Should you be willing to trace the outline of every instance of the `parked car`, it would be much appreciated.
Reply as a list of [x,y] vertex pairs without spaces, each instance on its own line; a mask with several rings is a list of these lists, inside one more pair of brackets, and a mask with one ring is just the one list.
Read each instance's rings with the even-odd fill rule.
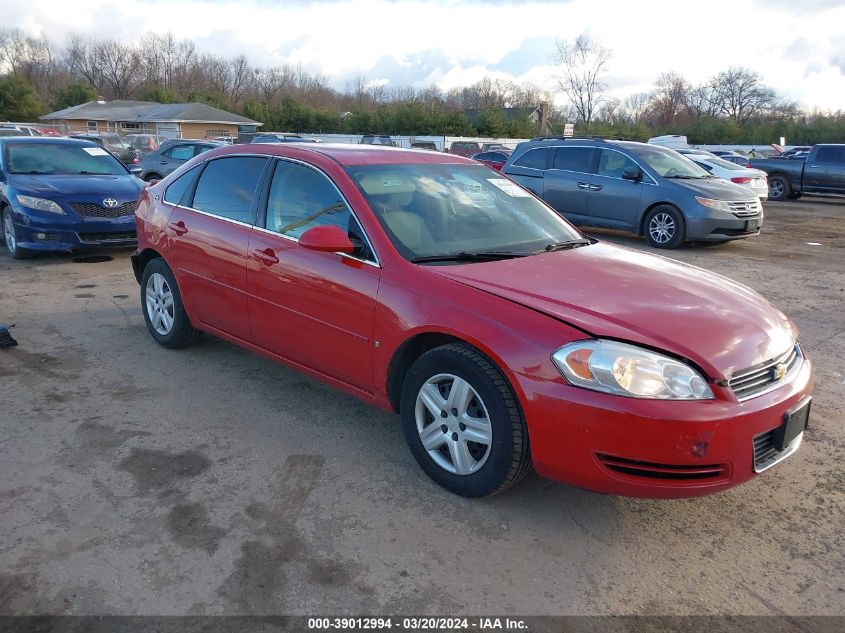
[[[244,153],[240,147],[219,148],[189,162],[161,182],[143,190],[136,215],[140,246],[132,258],[144,318],[153,340],[169,349],[188,346],[203,330],[304,371],[370,403],[398,413],[411,452],[424,471],[446,489],[471,498],[498,492],[515,483],[533,466],[541,475],[605,493],[652,497],[684,497],[717,492],[748,480],[792,455],[800,446],[810,407],[812,366],[799,345],[796,325],[758,294],[731,280],[692,266],[589,239],[537,198],[506,178],[492,178],[489,168],[455,156],[364,146],[267,144]],[[383,441],[379,451],[397,448]]]
[[648,139],[648,143],[677,150],[690,147],[686,136],[682,135],[663,135]]
[[125,141],[116,133],[80,133],[72,134],[71,138],[91,141],[99,145],[110,152],[123,163],[127,165],[135,164],[139,164],[139,153],[129,142]]
[[236,138],[232,136],[218,136],[212,138],[212,140],[226,144],[233,144],[236,140]]
[[24,134],[18,130],[13,128],[4,128],[0,127],[0,136],[5,137],[26,137],[30,135]]
[[744,167],[715,156],[704,154],[685,154],[686,157],[713,175],[748,188],[763,202],[768,199],[768,189],[767,174],[762,170]]
[[507,159],[512,155],[510,151],[499,150],[482,152],[474,155],[471,158],[500,172]]
[[32,126],[13,124],[0,124],[0,129],[9,130],[14,130],[20,133],[21,136],[30,136],[39,137],[44,136],[42,131]]
[[141,154],[147,153],[156,150],[161,144],[167,140],[167,137],[153,134],[128,134],[123,136],[123,140],[128,143]]
[[453,141],[447,151],[451,154],[465,157],[469,157],[480,152],[481,148],[479,142],[469,141]]
[[410,149],[420,149],[434,151],[438,151],[438,148],[435,142],[431,141],[415,141],[410,143]]
[[819,144],[812,147],[805,160],[787,160],[775,158],[750,160],[752,167],[765,171],[768,175],[769,195],[770,200],[795,199],[806,193],[845,194],[845,144]]
[[481,146],[481,151],[483,152],[499,150],[504,151],[511,152],[512,150],[508,146],[498,143],[483,143]]
[[149,153],[142,158],[140,162],[141,171],[139,177],[146,181],[160,180],[194,157],[214,148],[228,145],[224,143],[213,141],[199,141],[185,140],[183,141],[173,141],[161,146],[158,150]]
[[378,134],[364,134],[358,144],[382,145],[391,146],[396,146],[390,135]]
[[763,222],[763,210],[758,198],[745,187],[719,179],[673,150],[652,144],[592,139],[560,139],[554,138],[520,143],[501,171],[533,192],[575,224],[624,230],[644,235],[649,244],[658,248],[675,248],[687,241],[724,241],[757,235]]
[[136,240],[134,210],[142,185],[115,157],[97,144],[90,141],[41,137],[2,137],[0,143],[0,210],[6,247],[13,258],[24,258],[37,252],[83,250],[102,246],[134,244]]
[[296,134],[272,133],[261,133],[254,136],[250,142],[253,143],[274,143],[297,142],[317,142],[310,139],[308,139]]

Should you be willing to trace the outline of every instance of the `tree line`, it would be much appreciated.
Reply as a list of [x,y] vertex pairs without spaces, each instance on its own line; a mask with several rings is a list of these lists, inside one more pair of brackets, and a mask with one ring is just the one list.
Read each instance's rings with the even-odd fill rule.
[[[356,133],[378,132],[405,135],[477,135],[497,137],[531,137],[540,131],[525,117],[506,117],[503,108],[522,108],[528,111],[545,102],[552,103],[554,95],[537,87],[486,77],[469,86],[445,91],[434,85],[424,88],[386,86],[358,74],[338,90],[327,77],[290,64],[268,68],[252,66],[244,56],[227,57],[198,51],[192,41],[176,39],[172,34],[147,33],[136,43],[71,35],[58,47],[44,37],[31,37],[19,29],[0,29],[0,120],[31,121],[43,114],[95,99],[132,99],[165,103],[192,101],[210,104],[262,122],[267,130]],[[576,122],[576,132],[641,140],[660,134],[685,134],[692,143],[740,143],[767,144],[784,135],[791,144],[845,140],[845,113],[806,112],[765,84],[756,72],[738,67],[721,71],[702,84],[693,85],[677,72],[664,72],[650,92],[633,94],[622,100],[612,97],[605,78],[613,51],[584,35],[572,41],[558,40],[553,56],[558,66],[557,86],[568,105],[550,110],[550,124],[560,133],[565,122]],[[480,112],[471,120],[463,113],[469,108]]]

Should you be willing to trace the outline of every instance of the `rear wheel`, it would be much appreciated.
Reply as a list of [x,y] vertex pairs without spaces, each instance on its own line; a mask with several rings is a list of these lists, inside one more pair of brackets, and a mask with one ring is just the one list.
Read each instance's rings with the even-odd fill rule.
[[3,232],[4,242],[11,256],[15,259],[24,259],[32,256],[31,252],[24,249],[18,246],[17,235],[13,220],[12,209],[7,206],[0,210]]
[[180,293],[174,276],[168,265],[160,257],[150,260],[144,269],[141,280],[141,303],[145,321],[149,331],[157,342],[166,348],[179,348],[188,346],[196,341],[201,332],[192,326],[184,309]]
[[162,180],[162,176],[156,173],[150,173],[145,176],[144,180],[148,182],[150,182],[153,180]]
[[518,482],[531,467],[527,430],[519,407],[509,385],[500,371],[490,360],[468,345],[457,343],[436,348],[424,354],[413,364],[404,380],[401,398],[401,411],[403,430],[410,449],[419,465],[434,481],[450,491],[466,497],[480,497],[503,491]]
[[653,247],[665,249],[671,249],[679,247],[685,240],[685,225],[683,217],[678,209],[669,205],[660,205],[651,210],[645,219],[644,232],[647,242]]
[[770,176],[768,180],[769,196],[769,200],[779,201],[788,197],[791,193],[791,189],[787,180],[780,176]]

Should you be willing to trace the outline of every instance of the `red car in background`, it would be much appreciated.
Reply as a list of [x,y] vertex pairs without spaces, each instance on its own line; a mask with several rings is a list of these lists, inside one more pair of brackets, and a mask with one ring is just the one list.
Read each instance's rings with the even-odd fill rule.
[[492,150],[490,151],[482,152],[471,156],[472,159],[488,166],[497,171],[501,171],[502,167],[511,155],[511,151],[507,150]]
[[132,259],[145,321],[152,337],[165,348],[185,347],[205,331],[310,374],[376,406],[399,413],[408,447],[421,467],[437,484],[469,498],[496,493],[515,483],[533,466],[541,475],[600,492],[647,497],[687,497],[719,491],[748,480],[796,452],[809,416],[812,367],[799,345],[796,326],[753,290],[702,269],[588,238],[530,193],[473,161],[444,154],[368,146],[292,143],[283,145],[242,145],[212,150],[192,159],[164,180],[143,190],[136,213],[139,247]]

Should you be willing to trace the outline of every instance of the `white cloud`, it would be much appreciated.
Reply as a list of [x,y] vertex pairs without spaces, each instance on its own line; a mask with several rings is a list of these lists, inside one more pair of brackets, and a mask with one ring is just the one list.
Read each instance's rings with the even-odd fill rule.
[[[619,96],[649,89],[660,72],[675,70],[695,84],[732,65],[747,67],[760,73],[768,84],[807,106],[837,109],[845,105],[845,46],[840,25],[845,24],[845,3],[829,0],[812,4],[747,0],[693,6],[673,0],[601,3],[590,0],[563,2],[484,2],[352,0],[282,3],[259,0],[175,1],[74,0],[74,11],[58,0],[35,0],[4,7],[4,23],[61,42],[69,32],[134,41],[147,31],[172,31],[176,37],[194,39],[201,50],[226,55],[244,54],[256,65],[300,64],[309,71],[323,73],[341,87],[354,75],[377,76],[393,85],[438,83],[444,89],[471,83],[486,75],[528,81],[552,89],[550,58],[555,37],[572,38],[585,31],[615,51],[607,73],[614,93]],[[520,48],[530,40],[548,41],[548,50],[526,53]],[[381,67],[389,65],[395,76],[382,74]]]

